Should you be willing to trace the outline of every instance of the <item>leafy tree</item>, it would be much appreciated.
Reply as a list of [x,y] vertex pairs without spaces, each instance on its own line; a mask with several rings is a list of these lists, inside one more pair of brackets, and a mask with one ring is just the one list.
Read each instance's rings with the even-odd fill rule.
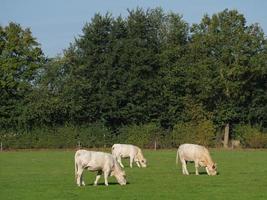
[[[159,144],[165,146],[175,146],[186,140],[213,146],[215,127],[224,129],[225,146],[227,146],[230,131],[235,124],[247,124],[251,127],[257,124],[262,129],[248,136],[253,145],[265,137],[263,132],[267,125],[267,78],[267,43],[262,30],[258,24],[246,25],[245,17],[234,10],[225,10],[210,17],[206,15],[202,18],[201,22],[190,27],[178,13],[166,13],[160,8],[146,10],[138,8],[133,10],[128,10],[128,16],[114,18],[109,12],[105,15],[96,14],[83,28],[82,33],[61,57],[45,59],[39,45],[33,37],[29,29],[23,29],[19,24],[11,23],[5,27],[0,26],[0,128],[26,129],[33,134],[18,136],[8,135],[11,141],[21,137],[23,143],[29,141],[35,142],[41,138],[48,138],[56,146],[56,137],[63,138],[69,136],[69,145],[75,145],[79,137],[93,137],[89,145],[97,138],[102,140],[97,146],[122,136],[138,141],[138,137],[144,137],[147,141],[145,145]],[[87,128],[96,126],[99,131],[88,135]],[[258,140],[252,140],[255,134]],[[140,132],[143,127],[145,132]]]
[[129,16],[125,19],[119,17],[115,19],[109,14],[102,16],[98,14],[92,19],[91,23],[86,24],[83,30],[83,34],[70,49],[66,51],[66,58],[69,62],[71,73],[67,88],[74,92],[68,92],[72,96],[69,102],[74,101],[73,106],[80,108],[75,111],[78,115],[79,121],[83,121],[92,122],[102,120],[108,125],[115,126],[131,123],[143,123],[158,119],[163,109],[161,91],[162,85],[160,71],[161,64],[159,60],[162,46],[166,39],[164,37],[164,26],[168,28],[165,22],[165,15],[161,9],[146,10],[138,9],[134,10],[129,10]]
[[35,78],[38,73],[38,70],[44,61],[43,54],[35,38],[33,37],[29,28],[24,29],[18,24],[14,23],[10,23],[7,27],[0,27],[0,97],[1,95],[0,104],[0,127],[5,128],[15,127],[19,125],[23,119],[20,119],[24,106],[25,102],[25,97],[29,94],[33,87],[35,83]]
[[164,17],[166,18],[163,23],[162,35],[164,35],[162,49],[160,55],[160,62],[161,66],[160,71],[160,80],[162,83],[161,92],[162,94],[161,105],[163,105],[161,115],[159,120],[161,125],[166,128],[170,128],[171,127],[178,122],[182,120],[181,114],[183,113],[184,109],[184,97],[186,94],[186,84],[185,70],[186,70],[188,61],[187,60],[189,31],[189,25],[184,21],[180,15],[174,13],[170,13]]
[[112,76],[116,73],[112,71],[116,68],[115,61],[116,63],[116,55],[113,51],[114,42],[115,38],[123,37],[123,23],[120,17],[116,23],[109,13],[103,16],[96,14],[90,23],[86,24],[83,29],[83,34],[65,53],[66,62],[70,70],[70,75],[64,92],[68,93],[67,99],[71,102],[70,106],[72,118],[76,121],[87,122],[95,122],[103,119],[103,113],[110,112],[116,104],[114,96],[112,96],[108,89],[114,85],[109,84],[112,80]]
[[201,99],[208,110],[213,111],[217,125],[224,125],[225,129],[224,140],[224,145],[227,147],[229,135],[229,128],[232,123],[237,123],[241,121],[249,111],[254,92],[254,88],[256,82],[261,84],[256,84],[260,88],[267,87],[262,85],[264,78],[266,81],[266,64],[261,61],[254,62],[259,58],[266,54],[266,43],[262,30],[256,25],[246,26],[246,22],[243,15],[234,10],[223,10],[225,11],[213,15],[211,18],[207,15],[202,19],[201,23],[192,27],[192,41],[190,42],[191,56],[191,66],[189,73],[191,93],[197,94],[197,98]]
[[129,15],[127,19],[127,35],[124,41],[124,48],[121,57],[121,66],[126,67],[127,68],[125,93],[127,98],[127,102],[123,108],[128,114],[124,118],[128,118],[130,123],[145,123],[158,118],[160,109],[159,108],[160,91],[159,72],[160,67],[159,62],[159,55],[161,47],[161,41],[158,37],[161,24],[159,20],[163,14],[161,9],[149,10],[145,11],[141,9],[137,9],[129,11]]
[[66,70],[68,69],[65,65],[65,60],[58,57],[53,59],[49,59],[42,67],[39,71],[38,77],[35,86],[29,95],[24,99],[28,102],[25,106],[22,115],[28,128],[51,126],[61,125],[69,122],[70,108],[69,104],[72,103],[67,101],[67,94],[64,93],[65,87],[68,77],[69,72]]

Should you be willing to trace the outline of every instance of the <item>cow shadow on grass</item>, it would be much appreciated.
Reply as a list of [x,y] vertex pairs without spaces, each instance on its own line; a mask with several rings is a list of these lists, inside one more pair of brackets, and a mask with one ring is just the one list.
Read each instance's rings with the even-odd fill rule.
[[[204,175],[208,176],[207,172],[202,171],[204,172],[199,172],[199,175]],[[189,172],[190,175],[195,175],[195,172]],[[219,171],[218,173],[217,171],[217,175],[220,175]]]
[[[205,172],[199,172],[199,175],[209,175]],[[189,175],[196,175],[195,172],[189,172]]]
[[[121,185],[119,183],[115,182],[110,182],[107,184],[112,185]],[[102,183],[98,183],[97,186],[106,186],[104,182]],[[89,183],[91,184],[86,184],[86,186],[95,186],[94,183]],[[126,185],[129,185],[130,184],[128,181]]]

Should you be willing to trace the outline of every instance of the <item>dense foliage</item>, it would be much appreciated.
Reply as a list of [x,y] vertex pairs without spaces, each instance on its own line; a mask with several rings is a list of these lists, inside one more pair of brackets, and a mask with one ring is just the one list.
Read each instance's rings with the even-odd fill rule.
[[[57,145],[61,142],[55,142],[55,147],[76,146],[78,141],[84,141],[88,147],[110,145],[111,141],[119,141],[121,137],[126,141],[144,146],[152,146],[156,142],[163,147],[177,146],[180,142],[195,142],[212,146],[216,140],[221,141],[221,129],[230,124],[230,137],[235,138],[235,131],[242,135],[242,140],[249,137],[240,126],[257,127],[255,133],[264,138],[267,126],[267,42],[263,32],[258,24],[247,25],[244,16],[235,10],[225,10],[210,17],[205,15],[199,24],[190,25],[183,20],[181,15],[174,13],[165,13],[161,8],[145,10],[138,8],[129,12],[128,16],[114,18],[109,12],[105,15],[96,14],[83,28],[82,33],[61,57],[45,59],[39,46],[29,29],[24,29],[17,24],[11,23],[6,27],[0,27],[0,81],[1,93],[0,121],[2,142],[10,138],[19,142],[18,138],[31,137],[32,147],[45,147],[52,143],[40,142],[44,138],[66,138],[70,139],[69,143]],[[253,147],[248,139],[242,144]],[[61,131],[61,127],[67,129],[68,134]],[[34,143],[33,137],[39,141]],[[28,146],[19,144],[19,147]],[[266,141],[261,147],[266,146]],[[94,134],[91,130],[97,130]]]

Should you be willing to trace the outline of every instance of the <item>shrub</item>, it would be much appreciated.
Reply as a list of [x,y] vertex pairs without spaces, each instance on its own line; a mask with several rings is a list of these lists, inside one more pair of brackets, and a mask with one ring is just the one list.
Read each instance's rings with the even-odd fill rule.
[[[89,124],[85,126],[79,126],[67,125],[59,127],[49,128],[37,128],[27,132],[11,131],[0,131],[0,139],[3,144],[3,149],[11,148],[15,148],[19,149],[24,148],[76,148],[79,143],[81,147],[92,148],[110,147],[115,143],[124,143],[133,144],[141,147],[142,148],[154,148],[155,142],[158,148],[170,148],[177,147],[183,143],[194,143],[206,146],[213,146],[215,137],[215,129],[211,120],[201,120],[197,123],[193,122],[177,123],[172,130],[164,130],[155,123],[151,123],[142,125],[137,125],[125,126],[121,128],[116,132],[112,132],[101,123]],[[255,148],[267,148],[267,134],[261,132],[259,128],[246,125],[238,125],[233,128],[234,138],[239,139],[244,147]]]
[[180,144],[187,143],[193,143],[200,144],[206,146],[212,146],[214,145],[215,133],[215,128],[212,121],[208,120],[204,120],[196,124],[196,123],[191,122],[183,123],[179,123],[175,125],[173,130],[171,134],[173,143],[172,146],[175,147],[179,146]]
[[0,138],[3,143],[4,148],[13,148],[17,149],[30,148],[75,148],[79,144],[83,147],[91,148],[100,147],[111,146],[113,143],[113,138],[111,132],[105,127],[101,124],[91,124],[81,127],[76,127],[71,125],[67,125],[59,127],[49,128],[37,128],[27,132],[1,132]]
[[235,138],[240,139],[243,146],[253,148],[263,148],[267,147],[267,134],[262,133],[259,129],[260,128],[249,126],[251,125],[238,125],[234,127],[234,134]]
[[81,144],[82,147],[92,148],[107,147],[111,147],[113,144],[113,140],[114,140],[111,133],[103,124],[97,123],[95,124],[91,124],[91,125],[78,128],[77,129],[77,136],[78,140]]
[[117,140],[118,142],[123,143],[133,144],[138,146],[142,148],[145,147],[151,148],[154,146],[154,142],[156,141],[158,142],[159,141],[161,136],[160,132],[160,128],[154,123],[148,123],[150,124],[141,125],[137,125],[125,126],[120,129],[120,133]]

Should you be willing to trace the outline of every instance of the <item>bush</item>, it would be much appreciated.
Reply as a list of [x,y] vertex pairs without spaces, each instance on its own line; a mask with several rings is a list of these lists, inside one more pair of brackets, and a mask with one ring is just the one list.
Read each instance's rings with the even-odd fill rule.
[[76,136],[75,127],[67,125],[65,126],[59,127],[51,129],[37,129],[33,131],[35,133],[37,140],[34,145],[35,148],[69,148],[77,146]]
[[[155,143],[158,148],[170,148],[177,147],[183,143],[194,143],[206,146],[214,146],[215,140],[215,129],[211,120],[202,120],[197,123],[191,122],[179,123],[174,126],[173,130],[164,130],[154,123],[152,123],[141,125],[134,125],[121,127],[117,132],[113,132],[108,129],[101,123],[89,124],[86,126],[79,126],[67,125],[59,127],[49,128],[37,128],[27,132],[9,131],[0,131],[0,140],[3,144],[3,149],[12,148],[18,149],[27,148],[76,148],[79,144],[80,147],[93,148],[111,147],[115,143],[124,143],[133,144],[143,148],[154,148]],[[242,146],[252,148],[267,148],[267,135],[262,132],[256,127],[252,127],[248,125],[238,125],[233,128],[234,138],[240,140],[242,144]]]
[[146,147],[148,148],[152,148],[154,145],[155,141],[157,142],[159,141],[161,136],[160,132],[160,128],[154,123],[148,123],[150,124],[141,125],[137,125],[125,126],[120,129],[120,133],[117,140],[118,142],[123,143],[133,144],[138,146],[142,148]]
[[95,124],[91,124],[90,126],[86,126],[78,128],[76,129],[77,133],[78,143],[79,141],[82,147],[93,148],[106,147],[110,147],[114,144],[113,143],[114,138],[112,137],[112,133],[102,124],[99,123]]
[[30,148],[74,148],[78,146],[90,148],[112,146],[113,142],[112,135],[110,131],[101,124],[90,124],[83,127],[77,127],[70,125],[66,125],[61,127],[49,128],[37,128],[27,132],[1,132],[0,138],[3,143],[4,148],[13,148],[17,149]]
[[202,145],[207,146],[214,146],[215,132],[215,128],[212,121],[208,120],[203,120],[197,124],[192,122],[183,123],[179,123],[175,125],[171,135],[173,143],[172,144],[173,147],[177,147],[181,144],[186,143],[193,143]]
[[259,128],[250,126],[251,125],[238,125],[234,127],[234,134],[235,138],[240,139],[243,146],[251,148],[266,148],[267,146],[267,134],[262,133]]

